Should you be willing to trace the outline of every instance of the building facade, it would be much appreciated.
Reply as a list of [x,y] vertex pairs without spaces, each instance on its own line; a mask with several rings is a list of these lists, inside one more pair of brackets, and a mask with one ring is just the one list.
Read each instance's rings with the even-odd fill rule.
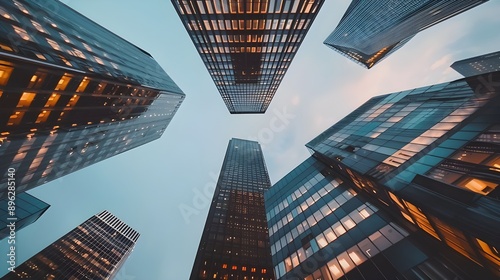
[[248,280],[255,279],[274,280],[273,274],[267,224],[264,205],[264,191],[270,188],[269,177],[259,142],[237,139],[230,140],[202,235],[190,278],[192,280],[203,279]]
[[498,186],[500,182],[499,115],[498,108],[500,100],[500,71],[445,83],[374,97],[309,143],[307,147],[319,158],[356,186],[358,190],[376,198],[380,205],[385,205],[388,210],[439,241],[442,246],[450,248],[471,261],[478,264],[498,276],[500,265],[499,245],[497,236],[500,232],[500,198]]
[[10,272],[0,279],[91,279],[96,280],[113,279],[132,251],[139,237],[139,233],[107,211],[104,211],[92,217],[29,259],[15,268],[15,272]]
[[[42,214],[44,214],[50,205],[39,199],[27,193],[22,193],[15,195],[15,200],[12,195],[4,198],[0,200],[0,240],[10,236],[12,231],[16,232],[25,227],[38,220]],[[9,210],[9,201],[13,201],[14,205],[13,211]],[[12,222],[16,225],[12,227]]]
[[265,113],[272,99],[292,60],[324,1],[325,0],[301,0],[279,1],[270,0],[256,1],[249,1],[209,0],[205,1],[183,0],[171,0],[174,6],[223,99],[230,113]]
[[433,241],[421,237],[413,231],[403,227],[390,215],[378,206],[366,195],[357,191],[355,186],[330,167],[314,157],[310,157],[273,186],[265,195],[265,200],[275,275],[277,279],[303,279],[307,280],[360,279],[468,279],[487,279],[488,275],[475,264],[464,265],[465,261],[459,264],[447,258],[445,253],[435,249]]
[[376,1],[364,0],[353,0],[337,27],[327,38],[324,42],[327,46],[353,61],[369,69],[405,44],[419,32],[436,24],[476,6],[489,0],[458,1],[450,0],[413,0],[409,1],[393,0]]
[[454,70],[458,72],[465,77],[468,77],[487,73],[496,72],[500,71],[500,52],[495,52],[487,54],[478,56],[454,62],[451,66]]
[[0,156],[2,160],[0,164],[0,197],[5,194],[5,182],[9,168],[16,170],[16,191],[21,192],[156,139],[161,136],[183,100],[184,94],[148,53],[126,41],[58,1],[53,0],[41,1],[6,0],[0,3]]

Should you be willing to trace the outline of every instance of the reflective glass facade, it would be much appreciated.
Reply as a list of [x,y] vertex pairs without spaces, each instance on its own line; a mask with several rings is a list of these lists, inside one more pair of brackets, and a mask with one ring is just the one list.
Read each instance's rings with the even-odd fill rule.
[[149,54],[95,23],[58,1],[52,0],[37,1],[5,0],[0,3],[0,158],[0,198],[5,192],[8,167],[16,170],[16,191],[20,192],[29,189],[107,158],[159,138],[171,120],[184,98],[184,94]]
[[500,199],[498,186],[500,182],[500,141],[500,114],[498,110],[500,97],[500,71],[446,83],[399,92],[372,98],[356,110],[307,144],[314,156],[328,165],[361,192],[375,199],[377,204],[405,223],[419,229],[440,242],[441,247],[451,249],[470,262],[480,265],[498,278],[500,265],[498,234],[500,230]]
[[190,278],[192,280],[200,279],[249,280],[253,279],[266,280],[274,280],[273,274],[264,204],[264,191],[270,187],[269,177],[259,142],[237,139],[232,138],[229,143],[221,171],[202,236]]
[[[352,183],[342,179],[340,174],[314,157],[310,157],[273,186],[265,195],[265,199],[274,271],[277,279],[329,280],[338,279],[464,279],[462,269],[455,264],[445,259],[431,249],[432,243],[427,244],[416,238],[415,234],[399,225],[390,215],[370,202],[370,197],[358,192]],[[471,271],[475,272],[475,264]],[[483,276],[481,273],[474,276]]]
[[10,235],[11,229],[7,227],[11,222],[15,222],[15,230],[16,232],[34,222],[50,207],[50,205],[27,193],[21,193],[16,195],[15,200],[11,200],[15,203],[15,211],[9,211],[8,208],[9,207],[8,203],[10,200],[6,197],[0,200],[0,239],[6,238]]
[[500,71],[500,52],[495,52],[483,55],[462,60],[454,62],[451,66],[452,68],[461,74],[466,77],[483,74],[487,73]]
[[131,253],[139,237],[138,233],[109,212],[103,211],[89,219],[38,253],[17,267],[14,272],[10,272],[0,279],[48,279],[52,280],[61,279],[88,279],[97,280],[112,279]]
[[174,6],[217,87],[230,113],[265,113],[292,60],[318,12],[324,0],[264,0],[260,1],[246,0],[171,0]]
[[370,68],[401,47],[419,32],[431,26],[463,12],[487,1],[487,0],[405,0],[384,0],[380,1],[362,0],[353,0],[337,27],[327,38],[324,42],[329,47],[366,68]]

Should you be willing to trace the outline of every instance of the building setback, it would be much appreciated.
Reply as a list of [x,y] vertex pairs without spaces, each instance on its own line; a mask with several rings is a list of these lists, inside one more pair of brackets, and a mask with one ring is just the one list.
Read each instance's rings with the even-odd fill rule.
[[[0,240],[9,236],[10,236],[13,229],[16,233],[21,229],[37,221],[40,216],[46,212],[50,205],[39,199],[27,193],[20,193],[14,196],[12,194],[0,200]],[[16,207],[10,209],[15,209],[14,211],[8,210],[12,204]],[[15,227],[9,227],[13,221],[15,223]],[[13,202],[9,206],[9,201]]]
[[500,101],[500,88],[497,83],[484,85],[487,75],[493,81],[500,81],[500,71],[490,74],[374,97],[306,145],[313,155],[265,193],[266,207],[274,269],[277,279],[373,279],[392,279],[396,275],[403,279],[497,279],[500,275],[500,259],[498,237],[500,230],[500,199],[498,187],[500,183],[500,115],[498,108]]
[[132,251],[139,237],[139,233],[107,211],[104,211],[92,217],[41,251],[17,267],[14,272],[10,272],[0,279],[4,280],[15,279],[89,279],[97,280],[113,279]]
[[484,0],[457,1],[453,0],[412,0],[408,1],[394,0],[373,1],[369,0],[353,0],[337,27],[325,40],[324,44],[355,62],[369,69],[405,44],[419,32],[458,14],[488,1]]
[[171,120],[184,98],[184,94],[148,53],[126,41],[58,1],[53,0],[35,1],[5,0],[0,3],[0,158],[0,197],[5,194],[8,168],[16,169],[16,192],[22,192],[87,166],[159,138]]
[[454,62],[451,66],[453,69],[461,74],[465,77],[468,77],[488,73],[500,71],[500,52],[494,52],[487,54],[478,56]]
[[251,1],[244,0],[238,1],[223,0],[189,1],[171,0],[174,6],[223,99],[230,113],[234,114],[251,113],[265,113],[272,99],[292,60],[324,1],[325,0],[301,0],[279,1],[273,0]]
[[270,182],[260,145],[256,142],[234,138],[230,140],[212,201],[191,274],[190,279],[247,279],[274,280],[273,274],[268,233],[264,204],[264,191],[270,187]]

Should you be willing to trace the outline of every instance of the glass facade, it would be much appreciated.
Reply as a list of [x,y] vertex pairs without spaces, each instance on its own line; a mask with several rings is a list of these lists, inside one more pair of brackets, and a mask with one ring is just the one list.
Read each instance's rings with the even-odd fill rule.
[[270,181],[259,142],[237,139],[232,138],[229,143],[221,171],[202,236],[190,278],[192,280],[200,279],[249,280],[253,279],[266,280],[274,280],[273,274],[264,201],[264,191],[270,188]]
[[498,278],[500,266],[498,235],[500,231],[500,199],[498,187],[500,180],[499,158],[500,154],[499,138],[500,128],[498,107],[500,103],[499,72],[470,77],[446,83],[374,97],[306,145],[315,156],[329,166],[354,186],[356,190],[376,199],[377,206],[385,209],[403,222],[418,228],[440,242],[440,246],[452,249],[464,258],[485,268]]
[[184,94],[149,54],[95,23],[58,1],[53,0],[41,1],[6,0],[0,3],[0,158],[0,197],[5,194],[7,172],[10,167],[16,170],[16,191],[21,192],[52,180],[97,162],[159,138],[173,117],[184,98]]
[[369,0],[353,0],[337,27],[327,38],[324,43],[329,47],[366,68],[370,68],[401,47],[419,32],[438,23],[483,3],[489,0],[462,0],[458,1],[452,0],[412,0],[408,1],[394,0],[373,1]]
[[171,0],[223,99],[230,113],[265,113],[292,60],[318,12],[324,0],[264,0],[260,1],[244,0],[231,1],[227,0]]
[[8,196],[0,200],[0,240],[9,236],[12,230],[8,226],[11,222],[15,222],[15,230],[16,232],[34,222],[50,207],[50,205],[27,193],[21,193],[16,195],[14,202],[15,204],[15,212],[9,212],[9,201]]
[[108,212],[104,211],[89,219],[47,247],[17,267],[14,272],[10,272],[0,279],[48,279],[52,280],[61,279],[90,279],[97,280],[112,279],[132,251],[139,237],[139,233]]
[[487,73],[500,71],[500,52],[495,52],[483,55],[462,60],[454,62],[451,66],[452,68],[464,76],[467,77],[483,74]]

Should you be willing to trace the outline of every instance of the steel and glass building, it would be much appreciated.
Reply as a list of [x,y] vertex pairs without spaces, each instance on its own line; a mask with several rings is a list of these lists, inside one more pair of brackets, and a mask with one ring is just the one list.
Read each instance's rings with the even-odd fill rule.
[[113,279],[132,251],[139,237],[139,233],[107,211],[95,215],[26,261],[15,268],[15,272],[10,272],[0,279],[4,280],[13,279],[86,279],[98,280]]
[[444,0],[412,0],[408,1],[394,0],[373,1],[369,0],[353,0],[337,27],[327,38],[324,43],[329,47],[366,68],[370,68],[404,45],[419,32],[476,6],[489,0],[470,0],[466,1]]
[[38,1],[5,0],[0,3],[0,159],[0,197],[5,194],[8,167],[16,170],[16,191],[21,192],[159,138],[171,120],[184,98],[184,94],[149,54],[56,0]]
[[265,113],[272,99],[292,60],[324,1],[324,0],[265,0],[260,1],[242,0],[235,1],[225,0],[207,0],[203,1],[185,0],[171,0],[195,46],[208,70],[230,113]]
[[500,52],[494,52],[487,54],[478,56],[454,62],[451,66],[454,70],[458,72],[465,77],[468,77],[488,73],[500,71]]
[[[39,199],[27,193],[18,193],[15,197],[11,196],[7,196],[0,200],[0,240],[10,236],[11,236],[12,231],[15,238],[15,232],[37,221],[40,216],[46,212],[50,205]],[[13,202],[14,208],[10,208],[15,210],[9,210],[9,200]],[[12,222],[15,225],[12,227]]]
[[191,274],[190,280],[205,279],[245,279],[274,280],[273,274],[267,224],[264,203],[264,193],[270,186],[270,181],[261,148],[258,142],[232,138],[229,143],[216,187]]
[[497,279],[500,275],[500,259],[498,235],[500,231],[500,199],[498,186],[500,182],[500,88],[499,83],[484,84],[490,81],[500,81],[500,71],[481,76],[476,76],[440,84],[374,97],[307,144],[312,156],[277,183],[265,194],[266,207],[274,269],[277,279],[394,279],[394,275],[401,279]]

